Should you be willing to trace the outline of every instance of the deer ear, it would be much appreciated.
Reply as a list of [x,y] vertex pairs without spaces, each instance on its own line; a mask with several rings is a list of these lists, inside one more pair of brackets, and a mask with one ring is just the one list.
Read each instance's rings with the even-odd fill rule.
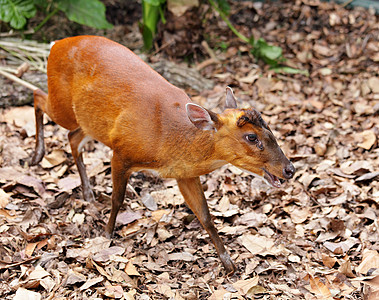
[[237,101],[235,97],[232,89],[228,86],[226,89],[226,98],[225,109],[233,109],[237,108]]
[[204,130],[217,130],[215,123],[215,120],[217,120],[217,115],[196,104],[192,103],[187,103],[186,106],[186,111],[189,118],[192,123],[198,128]]

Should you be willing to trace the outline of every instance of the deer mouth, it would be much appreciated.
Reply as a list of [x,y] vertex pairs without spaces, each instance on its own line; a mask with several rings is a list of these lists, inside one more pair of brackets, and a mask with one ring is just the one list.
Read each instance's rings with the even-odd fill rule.
[[279,188],[281,187],[281,183],[279,177],[276,176],[267,171],[264,167],[263,170],[265,172],[264,177],[268,182],[268,183],[274,187]]

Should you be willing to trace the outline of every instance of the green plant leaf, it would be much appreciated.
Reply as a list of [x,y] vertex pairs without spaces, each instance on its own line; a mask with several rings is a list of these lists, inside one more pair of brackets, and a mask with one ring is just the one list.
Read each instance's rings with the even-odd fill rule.
[[143,0],[143,2],[147,3],[152,6],[159,6],[167,1],[165,0]]
[[254,47],[255,47],[256,43],[256,41],[254,37],[255,36],[251,36],[248,40],[248,44],[249,44]]
[[55,1],[56,3],[57,1],[55,0],[33,0],[33,1],[35,5],[38,9],[41,8],[45,9],[45,10],[49,7],[53,6]]
[[219,8],[224,14],[228,15],[230,10],[230,6],[228,2],[226,1],[228,0],[216,0],[217,4]]
[[69,20],[76,22],[80,24],[85,25],[99,29],[109,29],[114,26],[106,21],[105,14],[105,5],[98,0],[59,0],[58,7],[60,10],[64,11]]
[[152,48],[153,44],[153,34],[149,28],[148,26],[143,26],[142,24],[142,32],[144,44],[144,49],[146,50],[150,50]]
[[308,70],[302,70],[286,66],[277,66],[279,67],[270,68],[273,70],[278,73],[296,74],[302,74],[308,76],[309,74]]
[[162,22],[165,23],[164,15],[162,7],[166,0],[142,0],[142,10],[143,18],[142,33],[144,42],[144,46],[145,50],[150,50],[153,45],[153,41],[156,34],[159,17],[161,17]]
[[36,9],[33,0],[0,0],[0,20],[5,22],[10,23],[10,26],[16,29],[20,29],[24,27],[27,19],[33,17],[36,13]]
[[282,49],[280,47],[269,45],[264,39],[260,38],[260,39],[256,41],[250,40],[250,44],[252,44],[253,48],[251,52],[256,58],[260,58],[261,59],[266,63],[272,66],[278,66],[279,63],[283,61],[282,53]]
[[280,47],[274,46],[269,45],[265,43],[265,44],[260,47],[260,51],[262,56],[265,58],[272,60],[277,60],[281,58],[282,54],[282,50]]
[[263,39],[261,38],[257,41],[256,46],[258,49],[259,47],[259,52],[262,57],[262,58],[266,58],[270,60],[276,60],[281,58],[282,54],[282,49],[279,47],[270,45]]

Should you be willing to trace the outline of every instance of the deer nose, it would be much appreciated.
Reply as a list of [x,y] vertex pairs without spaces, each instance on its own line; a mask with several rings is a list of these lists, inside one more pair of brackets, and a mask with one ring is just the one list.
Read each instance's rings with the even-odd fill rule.
[[292,163],[290,163],[286,165],[283,169],[283,174],[284,178],[289,179],[291,179],[294,175],[296,170],[295,169],[295,168]]

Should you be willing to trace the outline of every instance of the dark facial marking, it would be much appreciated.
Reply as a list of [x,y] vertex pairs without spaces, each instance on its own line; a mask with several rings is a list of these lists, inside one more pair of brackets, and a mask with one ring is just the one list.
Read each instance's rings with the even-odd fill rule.
[[245,109],[243,110],[244,114],[237,120],[237,126],[240,127],[244,126],[247,123],[249,123],[255,126],[267,129],[268,131],[269,129],[267,123],[264,121],[260,113],[254,109]]

